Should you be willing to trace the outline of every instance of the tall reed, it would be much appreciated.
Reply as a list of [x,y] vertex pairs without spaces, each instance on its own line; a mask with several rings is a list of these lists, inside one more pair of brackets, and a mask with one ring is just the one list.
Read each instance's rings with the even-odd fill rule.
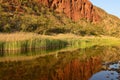
[[102,46],[106,45],[109,46],[116,45],[120,45],[120,39],[115,38],[111,37],[84,37],[73,35],[67,35],[69,34],[65,35],[66,34],[62,35],[51,36],[45,35],[40,35],[32,33],[16,33],[12,34],[0,34],[0,54],[6,53],[7,55],[7,53],[14,54],[13,52],[22,53],[30,51],[35,51],[39,49],[40,50],[51,50],[58,49],[68,46],[78,48],[85,48],[94,46],[99,45],[97,46]]
[[20,41],[5,42],[0,42],[0,51],[16,51],[14,50],[21,51],[26,51],[38,49],[43,49],[44,50],[48,49],[52,49],[64,47],[68,44],[64,41],[55,39],[46,39],[34,38],[36,39],[32,39]]
[[6,53],[3,55],[8,54],[14,54],[15,52],[20,53],[20,52],[22,53],[30,51],[35,51],[39,49],[40,50],[48,50],[59,49],[65,47],[67,44],[68,43],[64,41],[59,39],[50,38],[46,37],[42,37],[42,35],[32,34],[30,34],[26,33],[28,34],[21,33],[23,34],[19,33],[21,34],[15,33],[17,34],[0,34],[1,39],[0,40],[0,54]]

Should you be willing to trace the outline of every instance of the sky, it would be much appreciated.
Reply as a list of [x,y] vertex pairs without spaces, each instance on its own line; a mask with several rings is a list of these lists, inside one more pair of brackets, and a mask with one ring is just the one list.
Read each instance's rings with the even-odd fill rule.
[[94,5],[99,7],[103,9],[108,13],[116,16],[120,18],[120,0],[90,0]]

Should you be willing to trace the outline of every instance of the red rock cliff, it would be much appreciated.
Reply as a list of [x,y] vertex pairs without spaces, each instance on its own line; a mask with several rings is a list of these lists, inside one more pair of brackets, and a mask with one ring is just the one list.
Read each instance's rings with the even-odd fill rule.
[[72,20],[76,21],[80,19],[84,18],[93,22],[95,22],[99,20],[99,15],[96,14],[95,9],[91,2],[87,0],[39,0],[40,4],[42,4],[46,6],[54,9],[55,11],[65,13],[67,17],[71,18]]

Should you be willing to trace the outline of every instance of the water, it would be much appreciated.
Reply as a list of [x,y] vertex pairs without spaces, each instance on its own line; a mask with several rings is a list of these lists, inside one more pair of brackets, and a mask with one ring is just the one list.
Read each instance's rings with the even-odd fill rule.
[[118,62],[111,62],[107,63],[105,62],[102,66],[103,70],[102,70],[99,72],[98,72],[91,77],[90,80],[99,80],[97,79],[104,80],[120,80],[120,61],[116,61]]
[[118,77],[118,73],[114,71],[101,71],[97,73],[91,78],[89,79],[91,80],[119,80]]
[[106,51],[102,54],[107,54],[103,57],[102,55],[103,59],[104,62],[102,64],[101,70],[93,75],[89,80],[120,80],[120,60],[119,62],[120,58],[120,55],[119,57],[120,53],[119,52],[120,48],[118,47],[110,47],[112,48],[108,48],[107,51]]
[[91,48],[85,49],[81,49],[67,50],[57,51],[53,54],[44,56],[42,56],[32,59],[28,60],[16,61],[16,60],[11,62],[7,61],[0,62],[0,80],[120,80],[119,77],[120,73],[119,72],[119,68],[120,52],[119,54],[120,48],[118,47],[100,47],[96,46]]

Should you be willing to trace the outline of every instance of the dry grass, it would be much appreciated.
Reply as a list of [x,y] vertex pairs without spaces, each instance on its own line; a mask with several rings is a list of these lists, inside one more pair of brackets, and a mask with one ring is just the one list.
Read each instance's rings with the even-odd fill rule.
[[10,41],[8,42],[13,41],[21,41],[31,39],[37,37],[39,35],[32,33],[28,33],[20,32],[18,33],[9,33],[11,34],[7,33],[0,33],[0,41]]
[[104,36],[98,36],[100,37],[92,36],[88,36],[82,37],[77,35],[71,34],[66,34],[50,35],[41,35],[33,33],[26,33],[21,32],[17,33],[5,34],[1,33],[0,35],[1,39],[0,37],[0,51],[5,52],[7,51],[7,54],[9,51],[9,54],[11,50],[16,52],[17,51],[21,52],[24,51],[32,51],[32,49],[38,49],[42,48],[42,50],[49,50],[58,49],[69,46],[69,47],[74,48],[86,48],[94,46],[109,46],[120,45],[120,40],[119,38]]
[[[4,33],[0,33],[0,42],[11,42],[24,41],[28,40],[29,42],[34,41],[34,40],[34,39],[47,40],[45,39],[51,40],[49,39],[56,40],[61,40],[66,42],[70,44],[72,44],[72,46],[76,44],[77,45],[81,45],[83,42],[86,46],[90,45],[86,43],[88,43],[97,45],[112,45],[117,44],[115,45],[119,44],[118,45],[120,44],[120,39],[118,38],[107,36],[97,36],[99,37],[93,36],[86,36],[84,37],[72,34],[65,34],[51,35],[41,35],[33,33],[27,33],[19,32],[17,33],[6,34]],[[35,40],[36,43],[36,41],[40,41],[39,40]]]
[[13,50],[11,51],[15,50],[26,51],[33,49],[34,49],[38,48],[37,49],[41,48],[46,50],[47,49],[54,49],[62,47],[66,45],[66,42],[61,40],[55,39],[51,37],[51,38],[46,36],[45,38],[44,35],[40,35],[33,33],[17,33],[5,34],[1,33],[0,36],[1,37],[0,40],[0,51],[6,51],[6,50],[8,51]]
[[[51,35],[41,35],[33,33],[22,33],[24,32],[20,33],[5,34],[1,33],[0,36],[0,50],[2,50],[6,53],[3,54],[7,56],[4,58],[0,58],[0,61],[4,61],[5,58],[5,61],[9,61],[9,60],[13,61],[18,60],[27,60],[36,58],[36,55],[33,56],[33,55],[26,58],[20,54],[22,50],[23,51],[32,51],[32,47],[33,49],[38,48],[36,49],[43,48],[40,50],[48,50],[52,49],[52,50],[56,48],[59,49],[63,47],[66,47],[66,48],[61,51],[71,51],[71,53],[74,49],[83,48],[87,48],[95,46],[113,46],[120,45],[120,40],[119,38],[104,36],[98,36],[100,37],[92,36],[87,36],[83,37],[72,34],[67,34]],[[114,59],[111,57],[113,57],[116,59],[118,59],[114,57],[118,57],[119,55],[120,54],[116,54],[113,50],[113,52],[108,52],[109,50],[103,53],[106,53],[101,56],[103,56],[103,60],[108,61],[106,60]],[[16,56],[16,51],[17,53],[19,52],[19,56],[18,54],[17,57],[14,56]],[[13,51],[14,50],[15,52],[13,53],[12,54],[11,50]],[[44,53],[43,53],[39,55],[44,55]],[[107,56],[109,57],[104,57]],[[68,47],[66,46],[70,46]]]
[[85,39],[113,39],[111,40],[115,39],[113,40],[119,40],[119,38],[117,38],[109,36],[96,36],[98,37],[94,36],[85,36],[83,37],[78,35],[72,34],[64,34],[50,35],[41,35],[34,33],[29,33],[21,32],[18,32],[14,33],[0,33],[0,41],[19,41],[31,39],[36,38],[46,38],[59,39],[82,39],[80,38]]

